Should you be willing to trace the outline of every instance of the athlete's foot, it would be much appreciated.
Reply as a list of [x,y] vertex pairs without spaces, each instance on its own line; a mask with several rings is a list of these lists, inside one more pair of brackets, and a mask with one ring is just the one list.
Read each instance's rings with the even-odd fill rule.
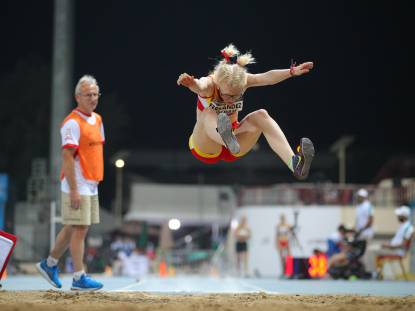
[[300,142],[300,148],[298,152],[294,157],[293,162],[293,168],[294,170],[293,175],[299,179],[302,180],[306,179],[308,176],[311,163],[314,157],[315,150],[313,144],[310,139],[306,138],[302,138]]
[[227,148],[232,154],[238,154],[240,151],[240,146],[235,135],[233,131],[232,124],[228,116],[224,113],[220,113],[217,120],[217,132],[219,133]]

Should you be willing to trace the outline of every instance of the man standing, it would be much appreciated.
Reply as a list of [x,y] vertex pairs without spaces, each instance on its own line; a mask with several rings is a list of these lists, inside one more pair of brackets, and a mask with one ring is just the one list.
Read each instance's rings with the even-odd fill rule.
[[398,220],[401,224],[398,230],[395,235],[389,243],[383,243],[381,250],[377,252],[376,261],[376,277],[380,270],[380,260],[382,255],[390,255],[402,257],[405,257],[407,251],[414,231],[414,227],[410,221],[410,216],[411,212],[409,206],[402,206],[395,210]]
[[93,112],[97,105],[100,94],[97,82],[92,76],[86,75],[79,80],[75,90],[75,96],[78,106],[65,119],[61,127],[63,158],[63,167],[61,179],[62,201],[62,224],[65,225],[57,237],[55,246],[48,258],[36,264],[37,269],[54,287],[62,288],[58,276],[59,270],[57,266],[59,259],[69,247],[73,262],[74,276],[71,290],[96,290],[102,288],[103,284],[96,281],[90,276],[86,274],[83,268],[83,261],[85,245],[85,237],[89,227],[93,223],[99,223],[98,183],[103,179],[103,145],[105,141],[104,131],[101,116]]
[[240,272],[240,268],[241,262],[243,259],[244,269],[244,274],[246,278],[248,275],[248,251],[247,242],[251,237],[251,230],[246,224],[247,219],[245,215],[241,219],[241,223],[236,229],[234,233],[235,236],[237,240],[236,246],[237,258],[237,273],[239,274]]
[[374,234],[373,228],[374,210],[373,205],[369,202],[368,197],[368,191],[365,189],[361,189],[357,192],[358,200],[359,204],[357,205],[355,215],[356,219],[355,232],[359,239],[366,240],[366,250],[362,258],[362,260],[365,266],[366,270],[373,271],[373,263],[369,262],[368,253],[368,248]]

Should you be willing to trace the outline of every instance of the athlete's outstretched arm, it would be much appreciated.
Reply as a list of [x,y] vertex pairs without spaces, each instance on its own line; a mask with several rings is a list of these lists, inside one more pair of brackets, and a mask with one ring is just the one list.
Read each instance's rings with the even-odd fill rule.
[[204,77],[200,78],[201,79],[196,79],[192,76],[190,76],[186,73],[184,73],[180,75],[178,81],[177,79],[177,84],[185,86],[195,93],[205,97],[209,96],[213,94],[214,87],[212,79]]
[[[248,74],[247,88],[249,87],[269,85],[275,84],[280,82],[290,77],[291,78],[290,69],[283,70],[272,70],[265,73],[259,74]],[[296,77],[302,74],[310,71],[313,67],[313,62],[306,62],[294,68],[293,72]]]

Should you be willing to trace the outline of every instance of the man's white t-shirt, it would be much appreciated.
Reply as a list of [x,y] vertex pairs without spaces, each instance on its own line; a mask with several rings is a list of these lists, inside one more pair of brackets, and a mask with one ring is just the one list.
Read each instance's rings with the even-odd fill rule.
[[[405,238],[409,241],[414,231],[414,227],[410,222],[408,219],[406,222],[402,223],[395,235],[392,239],[390,243],[391,246],[394,246],[402,244]],[[394,249],[398,255],[404,257],[406,252],[406,248],[398,248]]]
[[[78,122],[73,119],[70,119],[65,122],[61,129],[62,143],[62,149],[69,147],[79,148],[80,128]],[[78,190],[81,195],[94,195],[98,194],[98,182],[88,180],[83,176],[78,155],[74,158],[75,168],[75,176]],[[87,115],[77,110],[74,111],[86,120],[89,124],[94,125],[97,121],[95,115]],[[66,193],[70,193],[69,185],[65,176],[61,182],[61,190]],[[102,141],[104,145],[105,139],[104,132],[103,123],[101,123],[100,131],[102,135]]]
[[[366,200],[356,206],[356,225],[355,230],[358,231],[365,227],[369,220],[369,216],[374,216],[374,209],[372,204],[367,200]],[[373,230],[373,222],[370,227],[361,232],[360,236],[365,237],[372,238],[374,233]]]

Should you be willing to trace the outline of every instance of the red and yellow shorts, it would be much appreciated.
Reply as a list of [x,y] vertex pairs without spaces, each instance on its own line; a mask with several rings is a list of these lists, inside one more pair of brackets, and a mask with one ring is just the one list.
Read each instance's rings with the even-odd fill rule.
[[[189,147],[193,155],[198,159],[206,163],[211,164],[217,163],[220,160],[222,160],[230,162],[236,160],[242,156],[245,154],[233,154],[224,146],[222,146],[222,150],[217,153],[212,155],[213,154],[207,154],[200,151],[196,146],[194,142],[193,135],[192,135],[189,140]],[[240,123],[236,121],[232,123],[232,126],[234,131],[239,124]]]

